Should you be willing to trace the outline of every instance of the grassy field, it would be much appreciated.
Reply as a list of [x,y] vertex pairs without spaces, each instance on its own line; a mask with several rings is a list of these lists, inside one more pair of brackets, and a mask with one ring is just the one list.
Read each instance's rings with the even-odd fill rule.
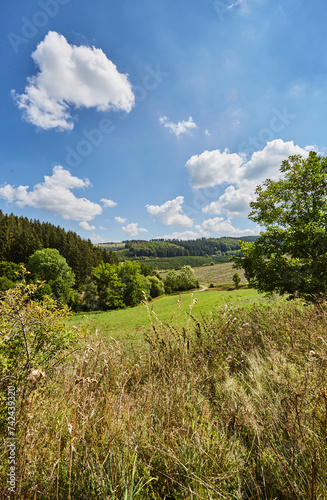
[[[266,304],[271,303],[273,299],[266,298],[252,289],[231,290],[219,291],[211,290],[197,291],[192,293],[184,293],[180,295],[173,295],[161,297],[153,301],[148,304],[148,309],[143,305],[128,309],[104,312],[84,313],[80,313],[73,316],[69,319],[69,323],[79,327],[84,327],[93,332],[98,330],[107,337],[112,337],[118,340],[131,342],[137,344],[142,342],[144,333],[150,331],[150,325],[149,312],[153,323],[157,322],[170,323],[174,326],[179,327],[183,326],[188,317],[187,313],[190,312],[190,305],[192,305],[192,315],[199,317],[203,314],[208,315],[212,312],[217,312],[223,308],[225,304],[239,306],[249,306],[255,303]],[[196,304],[192,303],[196,300]]]
[[[267,307],[261,305],[237,310],[232,306],[218,316],[203,320],[186,330],[160,326],[148,336],[148,349],[130,349],[126,343],[110,341],[101,331],[79,340],[78,349],[37,379],[29,377],[25,389],[17,387],[16,448],[17,499],[32,500],[44,498],[90,500],[214,500],[327,500],[327,338],[327,307],[304,307],[298,302],[292,303],[280,301]],[[224,294],[216,291],[182,295],[182,311],[188,308],[189,301],[196,297],[203,310],[214,300],[210,307],[217,308]],[[0,498],[9,498],[4,489],[9,475],[7,444],[5,440],[0,452]],[[164,307],[176,309],[177,296],[160,299],[152,305],[163,314]],[[233,302],[258,300],[253,291],[232,292]],[[117,313],[99,315],[112,327]],[[138,313],[138,309],[119,311],[125,318]]]
[[233,268],[233,262],[227,262],[229,263],[216,264],[212,266],[208,266],[198,267],[194,268],[195,273],[197,278],[201,284],[208,286],[212,283],[216,285],[217,284],[219,285],[233,282],[232,278],[235,272],[238,272],[241,278],[241,284],[245,282],[245,278],[243,270],[237,270]]
[[[108,338],[112,338],[134,344],[138,344],[143,341],[144,333],[150,331],[150,316],[152,322],[170,323],[176,327],[184,326],[191,308],[193,317],[199,317],[217,312],[223,308],[225,304],[246,307],[255,303],[268,304],[275,300],[266,298],[255,290],[246,288],[238,290],[233,289],[233,285],[229,286],[232,282],[232,276],[236,271],[231,263],[212,265],[194,268],[195,273],[201,284],[208,287],[212,282],[218,286],[224,285],[231,289],[219,290],[211,289],[160,297],[154,300],[148,304],[149,311],[143,304],[132,308],[113,311],[80,313],[73,316],[69,319],[69,323],[79,327],[84,327],[92,332],[99,331]],[[244,274],[239,271],[242,280],[241,284],[245,281]]]

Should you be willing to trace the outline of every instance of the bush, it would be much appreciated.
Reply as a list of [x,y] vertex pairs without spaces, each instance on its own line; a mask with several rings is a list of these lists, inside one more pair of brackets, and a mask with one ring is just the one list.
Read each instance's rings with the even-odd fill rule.
[[[26,388],[29,382],[44,376],[73,343],[75,335],[66,326],[64,322],[68,314],[67,307],[58,308],[57,303],[47,295],[41,300],[36,299],[41,287],[33,284],[28,285],[23,281],[0,295],[0,387],[2,394],[7,392],[6,388],[11,385],[17,387],[16,401],[18,409],[22,405]],[[6,402],[3,397],[0,401],[0,429],[5,425],[8,417],[5,406]]]
[[28,285],[23,280],[13,288],[1,294],[0,299],[0,330],[1,334],[0,351],[0,365],[1,369],[0,378],[13,377],[18,381],[23,378],[33,369],[46,369],[56,356],[70,345],[73,339],[73,335],[67,328],[64,322],[69,313],[68,308],[64,307],[59,308],[54,300],[47,296],[40,301],[35,299],[42,286],[32,284]]

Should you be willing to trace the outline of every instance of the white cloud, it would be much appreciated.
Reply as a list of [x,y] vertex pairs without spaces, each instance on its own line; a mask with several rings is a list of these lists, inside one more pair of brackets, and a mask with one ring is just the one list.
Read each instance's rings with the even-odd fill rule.
[[211,151],[206,150],[202,154],[193,156],[187,161],[186,165],[189,175],[189,180],[192,187],[197,188],[201,188],[218,185],[227,182],[235,182],[235,180],[240,174],[240,166],[244,163],[244,159],[241,155],[234,153],[229,153],[228,149],[223,152],[222,153],[219,149]]
[[222,154],[219,150],[205,151],[199,155],[192,156],[186,164],[189,175],[189,182],[194,189],[229,184],[225,191],[219,198],[203,208],[203,213],[224,214],[229,218],[242,215],[247,215],[249,211],[249,203],[255,199],[255,188],[267,178],[276,180],[281,176],[280,167],[283,161],[291,155],[300,155],[306,158],[311,150],[316,148],[313,146],[299,147],[292,141],[285,142],[280,138],[267,143],[262,150],[254,152],[248,162],[245,155],[231,153],[226,149]]
[[158,217],[161,222],[166,225],[177,226],[183,226],[190,227],[193,225],[193,221],[187,216],[181,213],[182,211],[182,205],[184,201],[184,196],[178,196],[174,200],[166,201],[163,205],[159,206],[151,205],[146,205],[148,213],[154,216]]
[[[286,159],[291,155],[301,155],[304,157],[308,157],[311,146],[304,148],[294,145],[293,141],[284,142],[282,139],[277,139],[270,142],[260,151],[254,152],[250,160],[245,164],[241,170],[241,177],[245,180],[252,182],[256,184],[263,182],[266,178],[270,178],[276,181],[280,176],[280,168],[282,161]],[[240,184],[242,181],[240,177]]]
[[205,132],[204,132],[206,136],[211,136],[211,134],[208,129],[205,129]]
[[99,235],[96,235],[94,232],[91,237],[91,241],[94,243],[103,243],[104,241],[103,237]]
[[167,240],[172,239],[187,240],[191,240],[201,238],[209,235],[209,233],[201,229],[201,227],[200,226],[200,231],[196,232],[194,231],[174,232],[170,234],[167,234],[159,238],[162,238]]
[[203,212],[207,213],[220,214],[226,213],[228,217],[234,217],[243,215],[247,215],[249,212],[249,203],[255,199],[254,190],[251,185],[244,186],[238,189],[231,185],[227,187],[223,195],[221,195],[217,201],[211,203],[207,206],[203,208]]
[[283,160],[287,159],[291,155],[301,155],[307,158],[309,151],[314,148],[310,146],[302,148],[294,144],[293,141],[285,142],[281,139],[277,139],[267,143],[267,144],[262,150],[254,152],[250,160],[246,162],[246,158],[244,154],[231,153],[226,149],[222,154],[220,150],[206,151],[199,155],[194,155],[187,161],[186,165],[189,175],[189,181],[191,186],[196,189],[207,187],[211,187],[225,183],[241,186],[247,181],[255,185],[264,181],[267,177],[275,179],[279,178],[280,174],[279,170]]
[[192,129],[196,129],[197,127],[196,123],[194,122],[192,117],[189,117],[188,121],[183,121],[176,124],[170,121],[169,120],[167,116],[164,116],[159,119],[160,123],[164,125],[165,127],[169,129],[170,132],[175,134],[177,138],[183,134],[187,134],[190,133]]
[[127,234],[131,237],[136,236],[141,232],[147,232],[147,230],[143,228],[140,228],[138,227],[138,223],[131,223],[126,226],[127,227],[122,227],[122,228],[126,234]]
[[102,198],[100,201],[102,202],[104,207],[108,208],[112,207],[117,206],[117,203],[109,199]]
[[128,75],[120,73],[114,63],[108,59],[102,50],[93,47],[69,45],[65,37],[56,32],[50,31],[32,54],[32,57],[40,72],[35,76],[29,77],[25,92],[20,95],[13,90],[13,94],[19,108],[23,110],[27,121],[45,130],[55,128],[61,130],[70,130],[74,127],[72,115],[72,108],[93,107],[100,111],[117,110],[131,111],[135,101]]
[[8,184],[7,184],[2,187],[0,187],[0,198],[6,199],[7,202],[12,203],[14,202],[16,194],[16,189],[12,186]]
[[82,229],[90,231],[94,230],[97,228],[94,225],[90,226],[87,221],[83,221],[79,223],[79,225]]
[[115,219],[117,222],[122,224],[126,222],[128,220],[126,219],[118,216],[116,217],[115,218]]
[[65,219],[72,219],[78,221],[90,221],[97,215],[102,213],[102,207],[98,204],[84,198],[78,198],[72,193],[71,189],[88,187],[90,183],[88,179],[83,180],[77,177],[71,175],[69,171],[65,170],[60,166],[55,166],[51,176],[44,176],[44,182],[35,185],[32,190],[28,191],[29,186],[22,186],[15,187],[8,185],[0,188],[0,198],[4,198],[11,203],[15,202],[20,207],[29,206],[52,213],[60,215]]
[[202,224],[203,229],[208,232],[216,235],[225,236],[236,236],[257,235],[260,231],[260,227],[256,226],[253,230],[249,229],[242,229],[234,228],[230,220],[231,219],[226,220],[220,217],[216,217],[214,218],[205,220]]

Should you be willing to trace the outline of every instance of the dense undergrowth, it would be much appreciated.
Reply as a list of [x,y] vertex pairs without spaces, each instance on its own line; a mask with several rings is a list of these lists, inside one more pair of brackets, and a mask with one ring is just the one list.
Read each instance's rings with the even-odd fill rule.
[[[99,499],[126,500],[167,499],[327,499],[327,335],[327,308],[306,307],[298,303],[278,303],[267,307],[254,307],[248,310],[226,306],[219,314],[192,320],[191,315],[181,331],[160,323],[149,310],[152,326],[145,345],[137,351],[128,350],[119,342],[104,338],[99,331],[94,336],[85,336],[79,350],[51,369],[41,379],[28,381],[23,399],[21,389],[18,407],[17,440],[18,455],[17,499],[69,499],[80,500]],[[0,483],[5,485],[7,469],[6,451],[3,447]]]

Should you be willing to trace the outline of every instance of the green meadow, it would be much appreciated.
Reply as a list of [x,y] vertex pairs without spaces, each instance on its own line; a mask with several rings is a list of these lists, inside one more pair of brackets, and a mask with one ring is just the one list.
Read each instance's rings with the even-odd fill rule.
[[271,299],[259,294],[254,289],[222,290],[209,289],[205,290],[160,297],[147,304],[125,309],[105,312],[92,312],[76,314],[69,318],[69,324],[85,328],[91,332],[100,331],[102,335],[123,341],[130,341],[138,343],[150,329],[150,318],[153,323],[169,323],[176,327],[183,327],[188,320],[190,312],[195,318],[218,312],[223,309],[224,305],[232,306],[249,306],[256,303],[268,304],[277,299]]

